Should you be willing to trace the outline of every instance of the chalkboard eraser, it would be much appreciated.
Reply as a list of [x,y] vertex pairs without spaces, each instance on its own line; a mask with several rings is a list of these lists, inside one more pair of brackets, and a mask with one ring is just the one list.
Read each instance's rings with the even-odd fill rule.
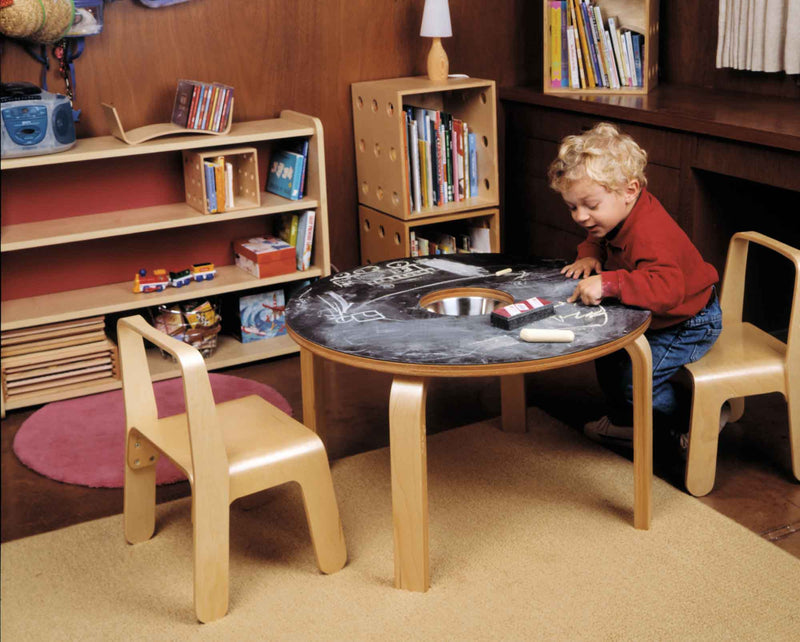
[[506,330],[512,330],[518,328],[531,322],[554,314],[554,305],[548,300],[536,297],[533,297],[526,300],[507,305],[496,309],[491,313],[491,324]]

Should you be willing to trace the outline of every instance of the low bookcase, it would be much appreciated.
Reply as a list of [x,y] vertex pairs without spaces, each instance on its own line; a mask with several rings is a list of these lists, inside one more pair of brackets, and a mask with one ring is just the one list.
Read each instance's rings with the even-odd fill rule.
[[[659,0],[592,0],[591,4],[599,7],[603,22],[607,28],[609,16],[617,19],[617,29],[629,30],[644,35],[644,41],[641,53],[642,77],[642,85],[635,87],[623,87],[618,88],[600,87],[588,88],[553,87],[551,83],[551,64],[554,58],[552,49],[550,0],[541,0],[543,9],[543,93],[559,94],[646,94],[657,86],[658,77]],[[579,9],[582,0],[566,0],[567,8]],[[581,46],[578,41],[575,46]]]
[[[70,327],[99,316],[111,335],[115,319],[160,305],[210,297],[235,297],[277,287],[288,289],[312,278],[330,275],[330,266],[323,130],[319,118],[284,109],[278,118],[234,123],[228,133],[210,137],[202,134],[157,138],[132,146],[110,135],[78,140],[74,148],[55,154],[1,160],[3,220],[1,239],[3,300],[0,330],[4,338],[31,333],[60,338],[57,347],[66,351],[62,359],[80,358],[87,362],[84,369],[94,368],[98,357],[87,348],[70,346]],[[271,230],[275,216],[308,211],[315,211],[314,243],[309,268],[262,278],[256,277],[235,266],[232,242],[237,238],[261,235]],[[237,188],[241,197],[233,210],[208,215],[185,201],[183,153],[192,156],[227,156],[235,159],[243,173]],[[309,141],[305,197],[292,201],[264,191],[267,162],[273,149],[298,141]],[[0,396],[0,412],[120,388],[115,368],[102,365],[114,375],[96,379],[76,375],[63,385],[33,389],[26,393]],[[243,343],[232,336],[220,336],[216,352],[206,360],[211,370],[296,352],[299,348],[286,334],[254,343]],[[139,268],[177,270],[199,262],[214,262],[216,278],[150,293],[133,293],[133,280]],[[150,368],[154,381],[178,375],[177,366],[156,352],[151,351]],[[17,374],[21,366],[0,358],[0,371]]]

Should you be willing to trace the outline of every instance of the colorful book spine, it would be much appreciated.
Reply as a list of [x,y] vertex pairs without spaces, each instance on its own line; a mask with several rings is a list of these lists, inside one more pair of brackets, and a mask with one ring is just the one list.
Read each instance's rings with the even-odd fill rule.
[[635,69],[637,80],[637,87],[644,87],[643,79],[643,42],[644,38],[642,34],[633,34],[631,36],[633,45],[634,61]]
[[625,32],[625,46],[626,44],[629,71],[631,78],[631,86],[638,86],[638,81],[635,69],[633,46],[630,29]]
[[569,87],[570,83],[569,78],[569,62],[568,53],[567,32],[568,22],[567,17],[566,0],[560,0],[560,5],[559,9],[561,29],[561,61],[562,65],[561,74],[561,87]]
[[409,145],[411,152],[412,181],[413,203],[413,210],[419,212],[422,208],[420,174],[419,151],[419,139],[417,129],[417,121],[412,119],[409,123]]
[[604,87],[611,88],[611,83],[608,66],[605,56],[604,47],[601,30],[602,30],[602,22],[599,17],[600,12],[598,7],[592,5],[587,3],[587,10],[591,24],[593,40]]
[[218,157],[213,160],[215,184],[217,212],[223,212],[227,210],[227,205],[225,195],[225,162],[224,157]]
[[225,162],[225,176],[226,198],[226,202],[231,210],[235,207],[234,189],[233,180],[233,167],[231,162]]
[[561,35],[560,12],[560,1],[552,0],[549,2],[550,36],[550,65],[551,87],[557,88],[561,88]]
[[591,17],[586,3],[582,0],[579,4],[582,15],[583,22],[586,33],[587,46],[592,64],[592,68],[595,78],[595,82],[598,87],[604,87],[604,82],[600,62],[597,54],[598,50],[595,41]]
[[589,46],[587,40],[587,33],[582,14],[580,0],[571,0],[573,4],[576,28],[580,44],[584,66],[586,81],[585,88],[595,88],[597,85],[593,70],[592,60],[589,53]]
[[204,161],[205,186],[206,190],[207,207],[208,213],[213,213],[217,212],[216,187],[216,182],[214,164],[209,161]]
[[470,132],[468,138],[468,143],[470,162],[469,166],[470,170],[470,193],[472,197],[478,197],[478,174],[477,151],[477,137],[474,132]]
[[570,81],[570,87],[574,89],[579,89],[581,88],[575,39],[574,27],[569,26],[567,30],[568,48],[570,71],[569,77]]
[[608,30],[603,30],[603,36],[606,58],[609,62],[610,79],[612,88],[617,89],[621,87],[620,82],[620,78],[618,73],[610,37]]
[[623,59],[622,52],[620,46],[619,34],[617,30],[617,19],[614,17],[609,17],[608,20],[609,31],[620,80],[620,85],[624,87],[628,86]]
[[297,270],[306,270],[310,267],[315,225],[315,210],[307,210],[300,215],[298,226],[297,241],[296,247],[297,265]]

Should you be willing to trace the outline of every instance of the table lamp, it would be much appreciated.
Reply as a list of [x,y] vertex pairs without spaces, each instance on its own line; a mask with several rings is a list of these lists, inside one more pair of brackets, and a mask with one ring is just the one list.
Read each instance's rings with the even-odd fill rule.
[[448,77],[449,65],[446,53],[441,43],[441,37],[452,37],[452,31],[449,10],[448,0],[425,0],[420,36],[431,37],[433,41],[427,59],[428,78],[435,81],[443,81]]

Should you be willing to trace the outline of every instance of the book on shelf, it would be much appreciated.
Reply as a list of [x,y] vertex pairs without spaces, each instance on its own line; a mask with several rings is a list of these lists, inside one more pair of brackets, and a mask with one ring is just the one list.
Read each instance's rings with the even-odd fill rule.
[[560,39],[561,37],[561,87],[569,87],[569,68],[567,34],[568,23],[567,14],[567,0],[560,0],[559,15],[561,30]]
[[301,190],[302,176],[305,161],[302,154],[288,149],[277,149],[272,152],[266,187],[266,191],[279,195],[292,200],[298,200],[302,198]]
[[234,198],[233,175],[233,167],[231,162],[227,161],[225,163],[225,183],[226,205],[232,210],[235,206]]
[[549,2],[550,10],[550,32],[551,58],[550,62],[551,66],[551,86],[560,88],[562,79],[561,73],[562,69],[561,60],[561,4],[560,0],[552,0]]
[[205,187],[206,206],[208,213],[214,213],[228,211],[234,207],[233,174],[233,168],[232,163],[226,161],[225,156],[221,156],[203,160],[203,167]]
[[643,62],[642,49],[644,37],[643,35],[637,33],[631,32],[631,37],[632,39],[634,63],[637,81],[637,86],[642,87],[644,86],[643,77]]
[[178,81],[171,120],[172,123],[184,128],[218,132],[224,130],[227,125],[233,94],[233,87],[219,83],[207,83],[191,80],[182,79]]
[[409,122],[409,140],[410,158],[409,163],[411,170],[411,178],[412,192],[413,210],[419,212],[422,208],[421,192],[420,173],[418,125],[416,120],[412,118]]
[[315,210],[307,210],[299,216],[296,249],[296,264],[298,271],[306,270],[310,267],[316,217]]
[[280,214],[275,217],[276,222],[274,231],[279,238],[294,247],[296,247],[299,222],[299,214],[289,213],[291,214]]
[[216,176],[213,162],[207,160],[203,162],[205,178],[207,209],[209,213],[217,213],[216,184]]
[[239,328],[234,331],[234,335],[240,342],[245,343],[272,338],[286,334],[285,315],[285,291],[282,288],[240,297],[238,301],[238,314]]
[[469,143],[468,142],[470,163],[469,169],[470,187],[470,192],[471,196],[478,196],[478,177],[477,154],[477,137],[474,132],[470,132],[468,137]]

